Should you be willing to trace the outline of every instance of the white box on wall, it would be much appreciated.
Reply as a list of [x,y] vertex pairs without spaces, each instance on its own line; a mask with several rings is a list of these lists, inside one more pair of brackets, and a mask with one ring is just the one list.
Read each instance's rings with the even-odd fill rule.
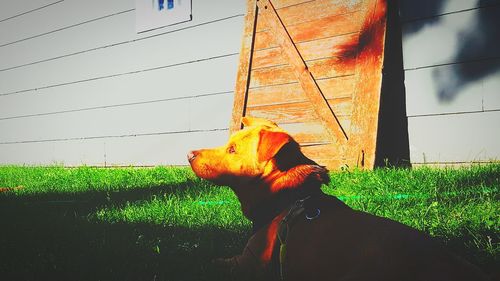
[[136,6],[136,30],[138,33],[147,31],[183,22],[190,21],[192,18],[192,4],[191,0],[135,0]]

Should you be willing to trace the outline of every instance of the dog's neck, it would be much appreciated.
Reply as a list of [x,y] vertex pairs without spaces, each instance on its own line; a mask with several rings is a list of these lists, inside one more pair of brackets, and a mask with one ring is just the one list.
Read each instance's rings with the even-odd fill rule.
[[297,189],[290,189],[282,190],[269,199],[258,204],[251,209],[250,208],[251,220],[253,224],[252,229],[253,233],[257,232],[261,228],[269,224],[273,219],[284,211],[288,209],[298,200],[318,195],[322,193],[321,189],[317,186],[304,186]]
[[247,218],[253,222],[253,232],[268,224],[278,215],[286,209],[290,207],[296,200],[321,193],[321,184],[325,181],[328,176],[323,167],[316,165],[300,165],[287,171],[282,171],[276,170],[261,178],[255,180],[244,185],[234,186],[232,188],[240,201],[243,213]]

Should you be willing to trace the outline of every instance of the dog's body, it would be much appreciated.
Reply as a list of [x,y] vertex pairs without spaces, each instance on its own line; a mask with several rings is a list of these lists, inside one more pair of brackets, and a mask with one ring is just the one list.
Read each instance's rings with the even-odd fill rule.
[[[394,221],[353,210],[336,198],[322,193],[320,186],[329,181],[327,170],[304,156],[300,151],[299,145],[285,132],[270,121],[254,118],[244,118],[243,122],[248,128],[234,134],[226,146],[190,152],[188,158],[195,174],[216,183],[230,186],[239,198],[244,215],[254,223],[254,233],[241,255],[218,261],[230,269],[237,280],[331,280],[420,280],[424,281],[437,280],[489,280],[476,267],[444,250],[441,246],[421,232]],[[287,229],[285,240],[280,242],[277,234]],[[292,207],[298,202],[304,202],[302,209]],[[286,215],[298,209],[295,215]]]

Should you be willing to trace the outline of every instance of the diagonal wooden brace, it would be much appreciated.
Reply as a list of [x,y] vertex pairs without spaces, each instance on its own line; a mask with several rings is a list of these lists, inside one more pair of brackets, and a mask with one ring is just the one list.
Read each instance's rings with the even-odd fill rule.
[[348,137],[335,114],[330,107],[327,101],[307,67],[307,66],[291,38],[284,25],[271,2],[268,0],[257,0],[258,15],[264,19],[274,35],[293,68],[296,76],[306,96],[313,105],[316,114],[326,128],[333,142],[340,144],[345,144],[348,139]]

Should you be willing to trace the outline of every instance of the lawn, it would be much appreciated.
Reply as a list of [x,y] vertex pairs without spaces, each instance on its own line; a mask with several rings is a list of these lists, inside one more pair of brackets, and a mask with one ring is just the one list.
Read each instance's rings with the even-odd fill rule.
[[[229,188],[215,186],[194,176],[189,168],[160,167],[154,168],[112,168],[14,167],[0,167],[0,188],[20,187],[12,190],[0,192],[0,280],[227,280],[227,276],[209,263],[213,258],[234,255],[241,251],[250,233],[250,223],[241,214],[238,201]],[[491,273],[500,262],[500,163],[457,169],[433,169],[427,168],[405,169],[380,169],[372,171],[331,172],[332,184],[323,187],[324,192],[337,196],[351,207],[396,220],[424,231],[446,244],[450,249]]]

